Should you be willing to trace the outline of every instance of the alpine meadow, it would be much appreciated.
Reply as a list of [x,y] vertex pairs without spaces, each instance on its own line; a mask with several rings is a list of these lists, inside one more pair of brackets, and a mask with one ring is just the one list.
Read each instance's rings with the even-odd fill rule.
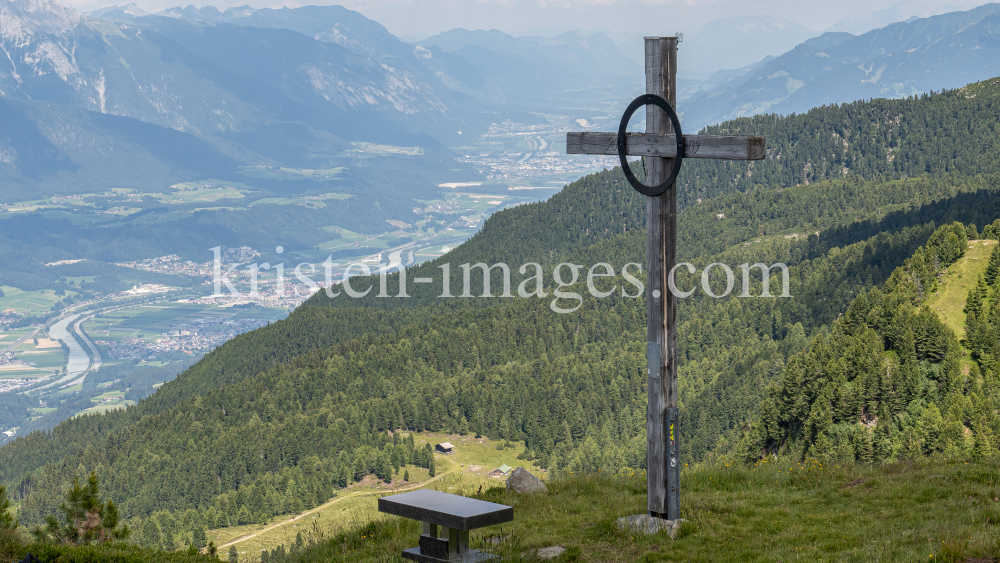
[[[535,200],[504,200],[461,239],[445,239],[452,223],[415,228],[419,218],[534,188],[524,177],[495,193],[471,160],[473,134],[496,139],[500,114],[539,120],[577,102],[581,68],[593,64],[603,96],[642,65],[623,62],[612,39],[574,32],[547,39],[504,36],[448,48],[470,30],[404,44],[379,25],[339,6],[325,11],[183,8],[152,16],[131,4],[88,16],[79,54],[82,81],[101,64],[110,82],[145,60],[135,84],[93,107],[50,74],[0,78],[0,194],[31,188],[31,198],[143,183],[133,204],[109,197],[104,206],[136,208],[108,225],[42,207],[0,219],[1,286],[82,308],[23,313],[0,341],[21,359],[65,351],[64,375],[74,354],[54,337],[57,320],[82,342],[87,378],[0,392],[0,425],[16,429],[0,447],[0,561],[89,562],[390,562],[436,528],[379,512],[381,498],[426,488],[514,507],[514,521],[472,530],[469,545],[511,562],[1000,561],[1000,77],[894,97],[830,103],[799,113],[746,115],[703,127],[698,135],[764,137],[767,157],[760,161],[686,160],[677,181],[676,322],[681,517],[671,530],[648,534],[616,525],[620,517],[647,513],[647,198],[632,188],[621,168],[598,167]],[[178,339],[196,329],[168,324],[171,306],[195,307],[211,282],[133,263],[171,253],[193,264],[206,248],[236,249],[253,235],[268,249],[235,262],[281,262],[290,281],[293,254],[309,261],[317,283],[333,259],[354,264],[291,307],[206,348],[178,347],[164,357],[112,355],[113,334],[134,345],[152,325]],[[33,132],[61,127],[93,136],[86,151],[129,156],[101,181],[103,162],[46,143]],[[211,201],[168,202],[159,189],[185,181],[228,194]],[[557,57],[579,41],[606,58],[575,68]],[[545,492],[518,493],[508,472],[519,465],[541,480]],[[563,64],[565,92],[539,78],[523,93],[513,85]],[[342,102],[304,91],[307,77],[358,98]],[[397,95],[353,112],[379,84],[393,84]],[[690,115],[731,114],[730,99],[694,106]],[[228,327],[263,304],[226,304]],[[176,79],[181,108],[155,99]],[[366,118],[381,130],[363,139],[347,132]],[[226,98],[228,115],[210,113],[206,92]],[[350,68],[351,84],[319,76],[338,65]],[[140,291],[151,284],[170,286],[156,302]],[[448,200],[425,187],[454,180]],[[643,182],[650,162],[638,157],[630,169]],[[312,71],[282,62],[303,51]],[[344,21],[329,34],[322,19],[331,13]],[[405,253],[444,247],[408,264]],[[750,72],[756,77],[781,59],[768,58]],[[163,91],[138,84],[156,72]],[[99,398],[128,406],[94,410]],[[402,242],[377,239],[389,228]],[[58,163],[57,178],[39,171]],[[132,49],[114,59],[114,44]]]

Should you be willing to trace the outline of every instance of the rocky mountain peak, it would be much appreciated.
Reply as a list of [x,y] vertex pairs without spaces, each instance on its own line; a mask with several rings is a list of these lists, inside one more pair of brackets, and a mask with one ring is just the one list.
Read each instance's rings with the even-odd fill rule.
[[0,44],[13,47],[25,47],[35,35],[48,35],[63,36],[71,32],[80,21],[80,15],[76,10],[63,6],[54,0],[0,0]]

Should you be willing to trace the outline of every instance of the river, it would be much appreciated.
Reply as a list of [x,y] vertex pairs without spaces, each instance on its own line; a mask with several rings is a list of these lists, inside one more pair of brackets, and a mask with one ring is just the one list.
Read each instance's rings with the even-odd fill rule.
[[51,338],[61,341],[69,347],[69,360],[66,367],[66,373],[57,381],[49,383],[46,387],[66,382],[78,377],[90,367],[90,358],[76,337],[69,330],[69,326],[81,315],[75,314],[58,321],[48,330]]

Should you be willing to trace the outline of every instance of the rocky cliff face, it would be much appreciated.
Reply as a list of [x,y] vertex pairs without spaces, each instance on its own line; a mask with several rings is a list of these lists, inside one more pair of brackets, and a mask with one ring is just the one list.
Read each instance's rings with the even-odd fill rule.
[[25,81],[53,74],[63,81],[78,85],[82,82],[74,53],[73,31],[80,21],[80,15],[73,9],[64,7],[53,0],[0,0],[0,48],[5,54],[6,61],[0,60],[0,92],[4,95],[27,95],[21,88]]

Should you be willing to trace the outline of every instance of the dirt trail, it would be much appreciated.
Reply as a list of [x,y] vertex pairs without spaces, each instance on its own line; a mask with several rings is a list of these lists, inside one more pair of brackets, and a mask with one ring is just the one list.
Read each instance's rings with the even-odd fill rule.
[[433,478],[423,482],[408,486],[389,490],[375,491],[358,491],[346,496],[336,498],[324,504],[304,512],[288,520],[271,525],[254,533],[238,537],[217,547],[217,549],[227,548],[231,546],[254,538],[261,534],[265,533],[280,527],[291,524],[313,513],[329,507],[341,501],[367,495],[388,494],[393,494],[404,491],[422,488],[436,481],[453,472],[456,468],[453,467],[445,472],[440,474]]

